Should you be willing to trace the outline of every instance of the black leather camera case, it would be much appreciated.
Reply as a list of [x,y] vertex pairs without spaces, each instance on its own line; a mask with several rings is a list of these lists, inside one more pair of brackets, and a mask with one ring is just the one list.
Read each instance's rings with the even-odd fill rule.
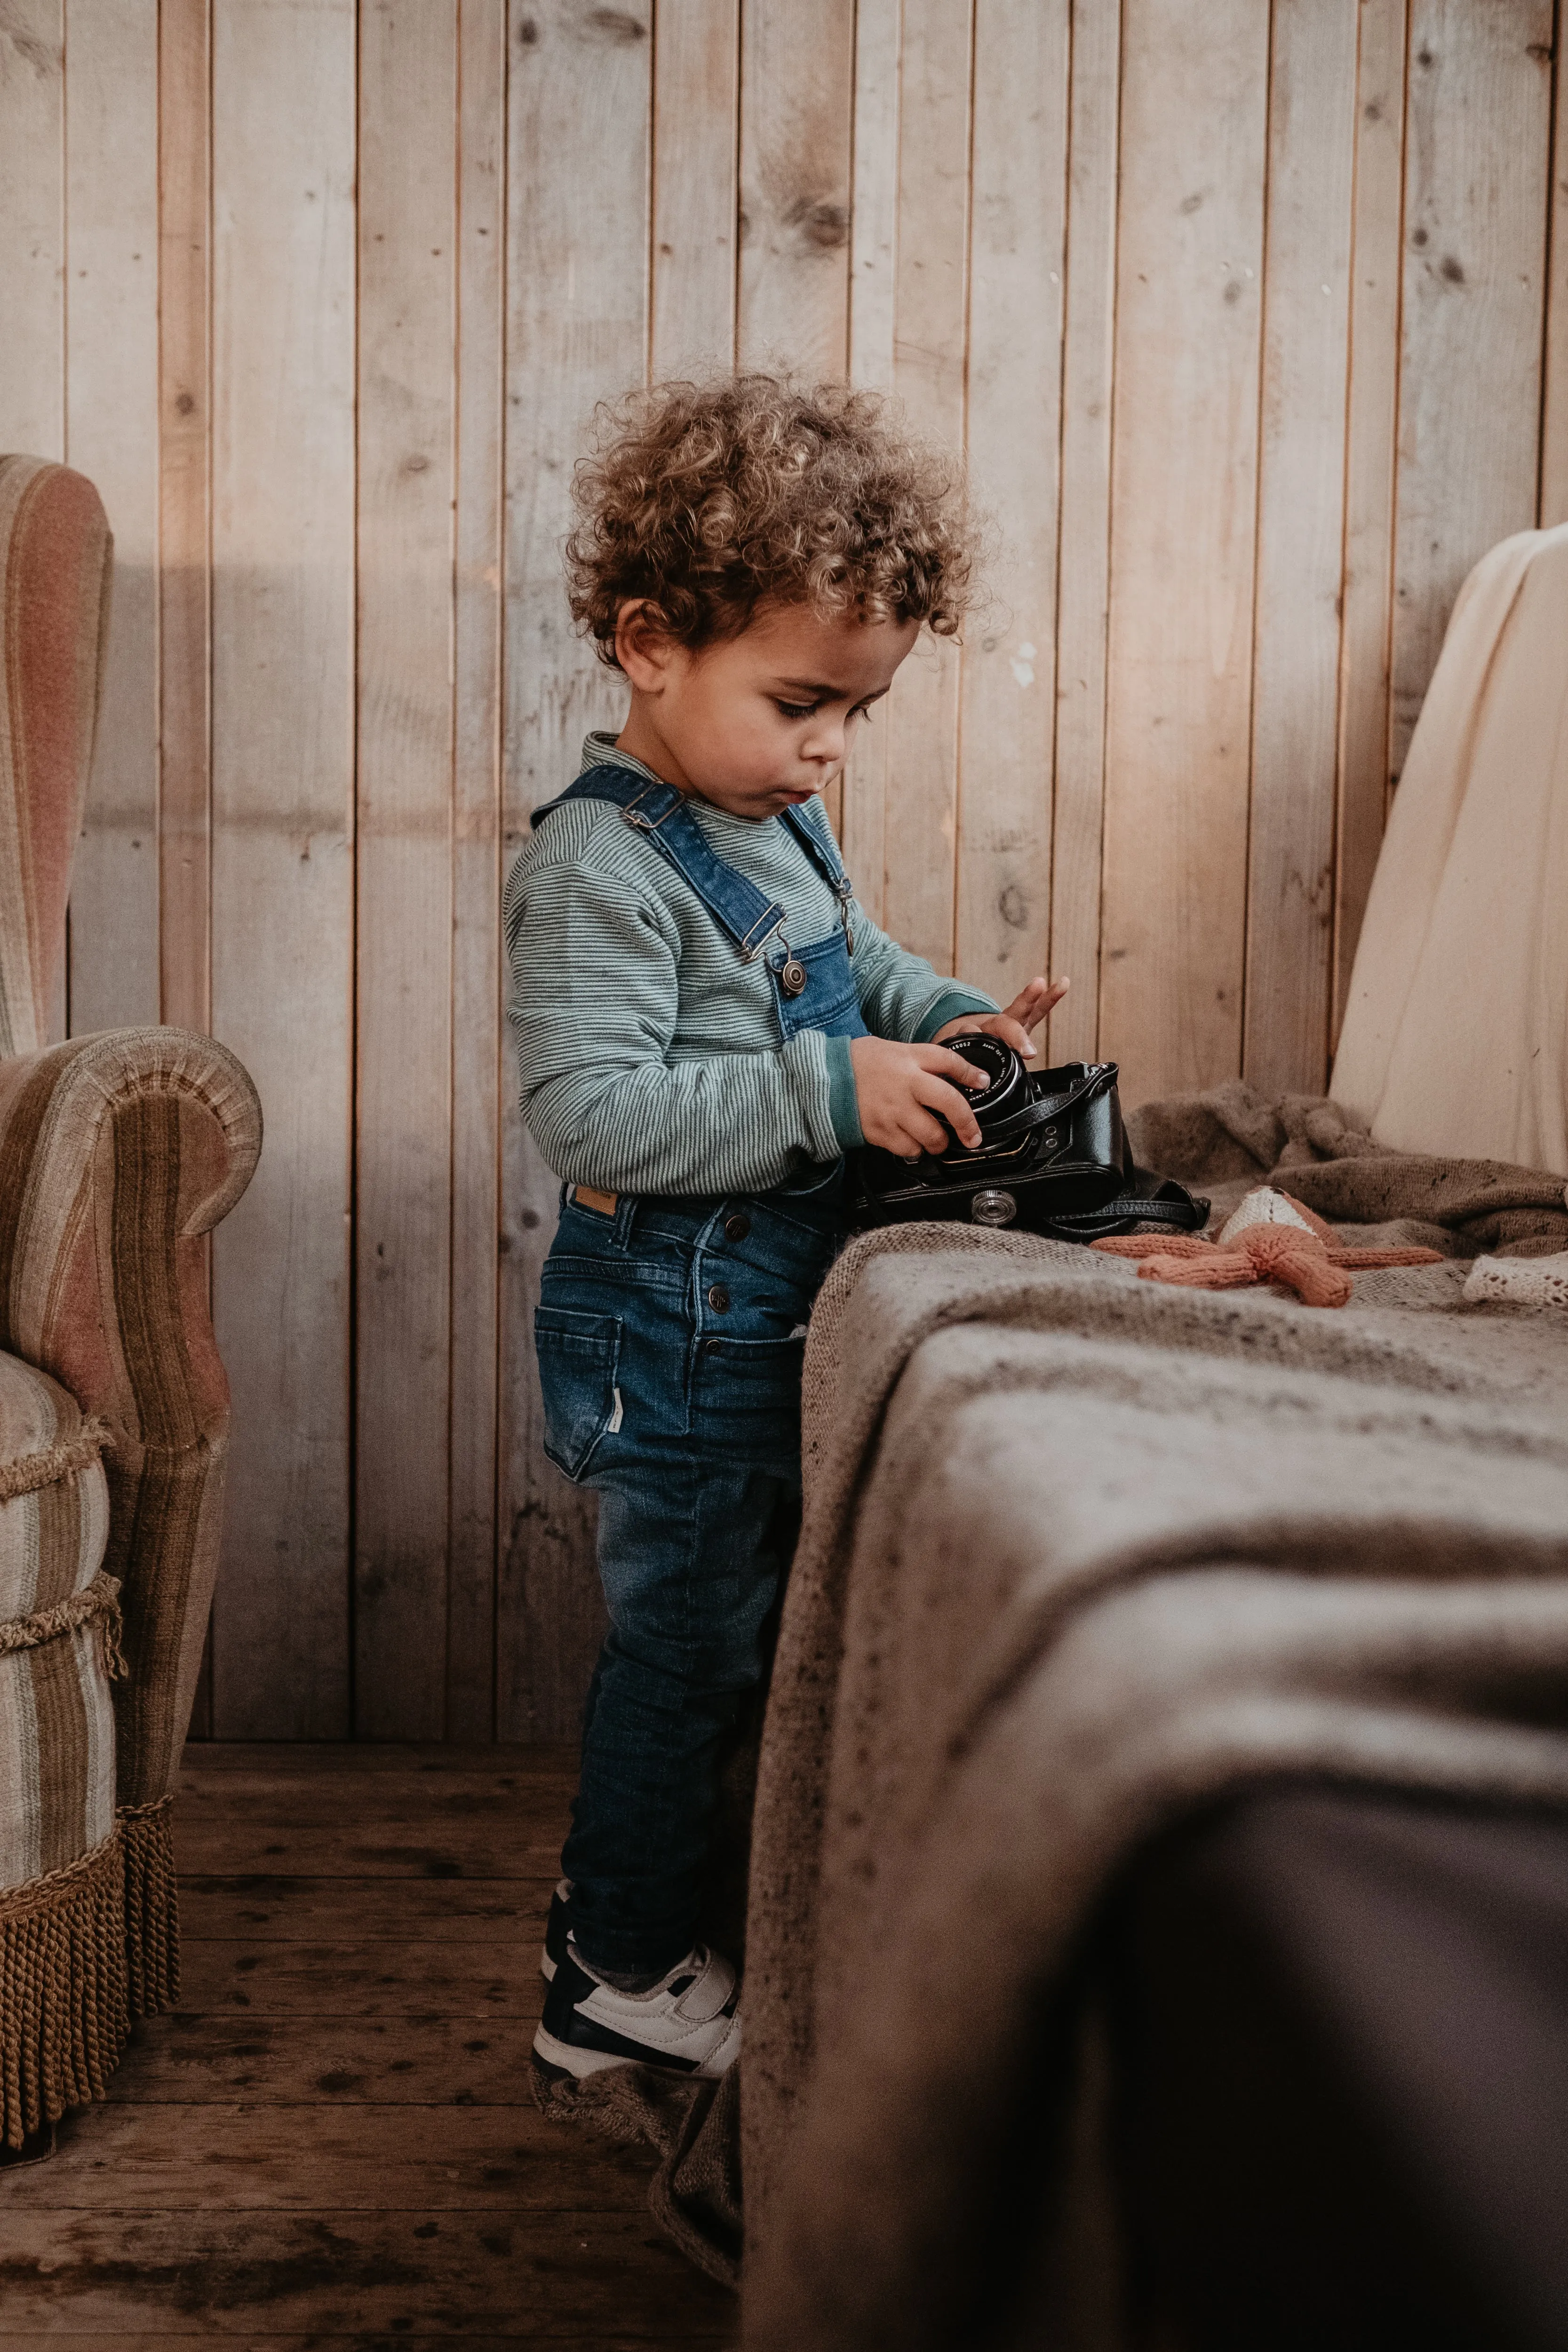
[[942,1154],[922,1153],[913,1163],[873,1146],[854,1154],[855,1216],[861,1224],[936,1219],[1023,1229],[1085,1242],[1149,1223],[1191,1233],[1205,1223],[1209,1206],[1175,1183],[1136,1168],[1124,1131],[1117,1089],[1118,1065],[1074,1063],[1033,1073],[1005,1042],[984,1034],[947,1037],[942,1044],[988,1074],[989,1084],[969,1097],[983,1139],[973,1151],[952,1140]]

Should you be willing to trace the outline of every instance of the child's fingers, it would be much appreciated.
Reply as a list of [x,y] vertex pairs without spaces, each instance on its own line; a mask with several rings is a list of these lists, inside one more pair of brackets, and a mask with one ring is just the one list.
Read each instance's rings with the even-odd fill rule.
[[[981,1131],[967,1099],[953,1087],[932,1076],[919,1091],[918,1099],[932,1110],[941,1112],[962,1143],[973,1149],[981,1141]],[[927,1149],[939,1153],[945,1147],[947,1139],[944,1132],[939,1141],[928,1142]]]
[[973,1088],[983,1088],[991,1083],[988,1074],[959,1055],[944,1047],[932,1046],[921,1049],[921,1068],[952,1082]]
[[1042,975],[1029,982],[1006,1009],[1005,1016],[1031,1030],[1040,1023],[1067,992],[1070,983],[1065,977],[1051,982]]
[[939,1155],[950,1148],[951,1138],[947,1130],[934,1116],[926,1112],[919,1103],[911,1102],[895,1120],[892,1135],[887,1146],[907,1160],[918,1160],[922,1151]]

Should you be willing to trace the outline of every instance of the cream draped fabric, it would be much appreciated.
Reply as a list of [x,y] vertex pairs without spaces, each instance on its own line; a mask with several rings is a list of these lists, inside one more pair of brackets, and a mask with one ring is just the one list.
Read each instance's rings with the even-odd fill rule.
[[1568,526],[1510,537],[1483,557],[1462,587],[1404,771],[1371,891],[1332,1078],[1332,1097],[1380,1143],[1403,1151],[1489,1158],[1568,1175]]

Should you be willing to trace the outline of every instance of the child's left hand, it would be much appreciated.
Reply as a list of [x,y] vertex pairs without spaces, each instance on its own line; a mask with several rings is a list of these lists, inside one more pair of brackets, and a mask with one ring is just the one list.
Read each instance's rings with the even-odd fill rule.
[[1027,1060],[1037,1052],[1032,1034],[1066,993],[1070,983],[1065,977],[1053,982],[1041,976],[1026,983],[1009,1006],[998,1013],[980,1016],[965,1014],[942,1025],[931,1042],[938,1044],[957,1034],[993,1034],[1010,1045]]

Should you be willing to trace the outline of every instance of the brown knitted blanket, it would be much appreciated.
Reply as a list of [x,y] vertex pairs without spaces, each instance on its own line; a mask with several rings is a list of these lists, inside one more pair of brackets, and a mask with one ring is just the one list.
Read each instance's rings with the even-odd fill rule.
[[[1352,1241],[1429,1243],[1458,1262],[1361,1275],[1349,1307],[1310,1310],[1263,1289],[1208,1294],[1142,1283],[1130,1265],[1066,1244],[934,1225],[886,1230],[853,1244],[824,1286],[805,1354],[805,1522],[788,1594],[763,1741],[753,1835],[742,2072],[747,2352],[1003,2345],[979,2314],[999,2306],[997,2228],[1020,2138],[1062,2144],[1061,2212],[1075,2211],[1067,2115],[1039,2102],[1040,2018],[1068,2007],[1073,1955],[1106,1887],[1142,1839],[1222,1790],[1277,1776],[1568,1801],[1568,1323],[1458,1300],[1469,1255],[1568,1247],[1563,1185],[1530,1171],[1399,1157],[1374,1150],[1326,1104],[1266,1103],[1236,1086],[1147,1109],[1134,1124],[1139,1158],[1215,1194],[1219,1213],[1271,1172]],[[664,2218],[707,2266],[721,2268],[732,2241],[733,2093],[694,2096],[660,2185]],[[1085,2317],[1069,2248],[1030,2300],[1030,2341],[1105,2347],[1116,2338]]]

